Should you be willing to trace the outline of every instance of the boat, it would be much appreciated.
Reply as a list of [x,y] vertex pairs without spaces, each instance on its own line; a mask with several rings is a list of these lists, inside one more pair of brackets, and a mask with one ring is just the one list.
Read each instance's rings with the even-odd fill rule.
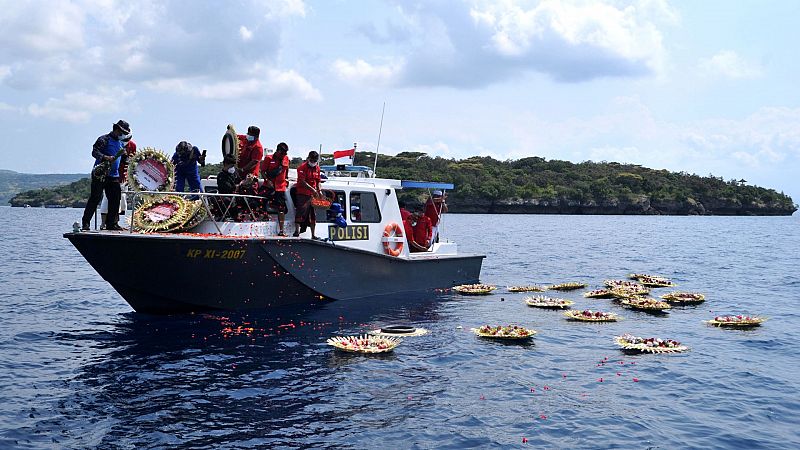
[[[403,229],[397,194],[402,189],[453,189],[453,184],[378,178],[368,167],[348,165],[321,166],[324,193],[345,212],[358,205],[360,216],[347,215],[345,227],[323,208],[315,208],[317,240],[307,230],[295,238],[278,235],[277,214],[261,215],[251,214],[243,220],[227,218],[220,206],[234,201],[246,207],[240,208],[252,213],[261,197],[217,194],[215,176],[202,180],[203,192],[193,193],[147,190],[131,192],[135,206],[156,195],[187,197],[186,205],[200,200],[206,212],[204,219],[191,228],[176,232],[160,232],[138,229],[134,220],[129,231],[70,232],[63,234],[98,273],[138,312],[161,314],[223,310],[263,310],[274,307],[308,305],[333,300],[355,300],[388,295],[400,298],[409,293],[447,289],[455,285],[478,283],[484,254],[463,254],[456,243],[442,238],[426,252],[412,253]],[[293,187],[297,180],[296,170],[290,168],[285,231],[291,235],[294,230]]]

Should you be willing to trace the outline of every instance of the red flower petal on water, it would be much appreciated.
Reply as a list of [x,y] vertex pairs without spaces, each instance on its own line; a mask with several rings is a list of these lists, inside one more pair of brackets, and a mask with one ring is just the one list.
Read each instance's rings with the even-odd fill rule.
[[562,378],[566,378],[567,376],[567,374],[563,373],[562,374]]
[[639,382],[639,379],[635,377],[633,379],[634,382]]
[[522,443],[526,443],[528,442],[527,438],[523,437],[522,439]]
[[616,373],[617,376],[621,376],[621,373],[619,372]]
[[544,390],[548,390],[551,388],[548,386],[544,386],[543,388]]
[[540,414],[540,419],[547,419],[547,416],[543,414]]
[[484,395],[480,395],[480,400],[485,400],[485,396]]
[[599,382],[603,382],[604,381],[602,377],[597,380]]
[[531,387],[530,390],[530,392],[535,392],[535,388],[533,387]]

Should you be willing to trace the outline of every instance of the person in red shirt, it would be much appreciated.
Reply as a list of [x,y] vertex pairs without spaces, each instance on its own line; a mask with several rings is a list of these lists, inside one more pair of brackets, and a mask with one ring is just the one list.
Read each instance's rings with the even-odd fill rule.
[[404,222],[404,227],[411,252],[426,252],[431,243],[431,229],[430,220],[417,208],[412,213]]
[[442,214],[448,211],[448,209],[443,192],[439,190],[435,190],[432,197],[425,203],[425,215],[430,221],[432,228],[432,239],[434,242],[438,242],[438,226]]
[[288,211],[286,203],[286,192],[288,185],[287,181],[289,168],[288,147],[286,143],[281,142],[277,145],[277,149],[273,155],[267,155],[261,163],[261,170],[262,176],[267,184],[272,186],[273,192],[268,200],[270,207],[278,211],[279,236],[286,236],[284,228],[285,213]]
[[258,178],[259,172],[259,164],[263,158],[264,150],[259,140],[260,130],[257,126],[250,126],[246,135],[239,135],[239,152],[238,167],[241,171],[241,177],[245,178],[249,173]]
[[311,150],[305,162],[300,165],[297,169],[295,230],[293,236],[297,237],[309,227],[311,231],[312,239],[317,239],[315,232],[315,227],[316,221],[314,209],[311,203],[312,196],[318,195],[320,188],[320,180],[319,153]]
[[410,217],[412,213],[406,209],[406,205],[404,201],[399,201],[399,206],[400,210],[401,218],[404,222],[408,217]]

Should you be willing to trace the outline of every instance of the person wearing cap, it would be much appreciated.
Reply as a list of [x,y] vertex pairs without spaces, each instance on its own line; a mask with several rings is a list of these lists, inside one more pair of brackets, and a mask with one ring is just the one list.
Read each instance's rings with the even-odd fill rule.
[[119,207],[121,195],[120,176],[120,161],[126,141],[131,139],[131,131],[128,122],[120,119],[113,127],[111,132],[97,138],[92,150],[92,155],[95,159],[94,168],[104,161],[111,163],[107,175],[101,179],[92,176],[89,197],[82,218],[82,230],[86,231],[90,229],[90,222],[104,193],[108,199],[108,212],[104,223],[106,230],[122,230],[118,223],[119,219]]
[[[120,180],[121,194],[119,206],[119,214],[124,215],[127,210],[127,196],[125,192],[127,189],[128,161],[136,152],[137,147],[135,142],[131,140],[129,134],[127,142],[125,142],[125,152],[121,157],[119,169],[120,175]],[[104,194],[100,205],[101,219],[101,229],[105,229],[105,225],[108,209],[108,199]]]
[[432,229],[431,245],[434,242],[438,242],[438,226],[442,214],[449,210],[445,201],[445,196],[441,190],[434,190],[431,198],[429,198],[425,205],[425,216],[427,216],[430,221]]
[[430,221],[419,206],[412,208],[411,214],[407,219],[403,221],[404,228],[411,252],[423,252],[427,251],[431,241],[431,226]]
[[279,236],[286,236],[284,227],[285,215],[288,210],[286,202],[286,192],[288,185],[288,173],[289,169],[288,146],[286,143],[282,142],[277,145],[276,150],[273,155],[266,155],[261,163],[261,173],[266,182],[273,190],[269,196],[268,201],[271,208],[278,211]]
[[398,202],[401,216],[401,220],[405,221],[408,217],[410,217],[412,213],[406,208],[406,203],[401,200]]
[[320,191],[320,180],[319,153],[315,151],[310,151],[307,158],[297,169],[295,230],[292,236],[297,237],[309,227],[311,231],[312,239],[317,239],[315,232],[316,219],[314,209],[311,203],[313,196],[318,195]]
[[352,205],[351,208],[351,221],[358,222],[360,222],[362,219],[360,208],[358,205]]
[[186,141],[181,141],[176,147],[171,160],[175,168],[176,184],[175,188],[177,192],[184,192],[186,182],[188,182],[191,192],[200,192],[201,188],[198,162],[201,166],[205,166],[205,157],[198,148]]
[[260,135],[260,129],[256,126],[249,126],[246,135],[239,135],[239,152],[238,167],[242,173],[241,175],[243,179],[248,173],[258,178],[259,174],[259,165],[264,155],[264,151],[259,139]]

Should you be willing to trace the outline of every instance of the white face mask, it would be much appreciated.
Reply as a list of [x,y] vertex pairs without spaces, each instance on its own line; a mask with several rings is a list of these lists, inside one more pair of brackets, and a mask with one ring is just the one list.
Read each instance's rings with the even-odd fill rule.
[[310,162],[308,163],[310,167],[316,167],[318,163],[316,162],[312,162],[308,161]]
[[236,170],[236,168],[235,167],[231,167],[226,171],[230,174],[234,174]]

